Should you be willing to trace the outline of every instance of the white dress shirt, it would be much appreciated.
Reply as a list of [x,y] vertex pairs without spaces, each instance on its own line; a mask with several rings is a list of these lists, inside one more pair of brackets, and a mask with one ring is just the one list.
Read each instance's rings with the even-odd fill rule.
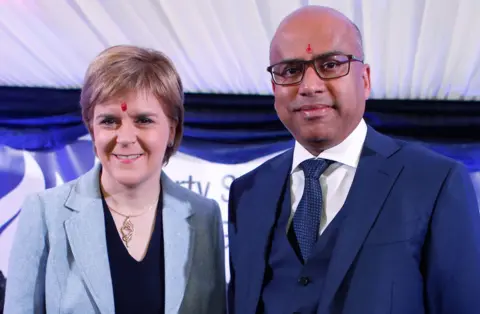
[[315,158],[320,158],[335,161],[325,171],[320,177],[320,181],[323,197],[323,205],[321,221],[319,230],[320,234],[326,229],[329,223],[333,220],[344,204],[353,181],[367,133],[367,126],[363,118],[351,134],[342,142],[338,145],[324,151],[317,156],[312,155],[301,145],[295,141],[291,177],[291,188],[290,186],[292,208],[288,226],[290,226],[293,216],[302,197],[305,183],[304,172],[299,166],[304,160]]

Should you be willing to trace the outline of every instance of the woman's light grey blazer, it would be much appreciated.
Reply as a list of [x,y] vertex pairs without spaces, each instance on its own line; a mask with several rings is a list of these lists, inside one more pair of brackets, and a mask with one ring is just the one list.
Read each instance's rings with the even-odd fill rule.
[[[107,252],[104,217],[99,184],[100,165],[97,165],[86,174],[71,182],[28,197],[23,205],[10,257],[4,309],[6,314],[27,313],[82,313],[114,313],[113,291]],[[224,247],[224,236],[221,215],[217,202],[205,198],[175,183],[162,172],[164,237],[165,245],[165,314],[224,314],[226,306]]]

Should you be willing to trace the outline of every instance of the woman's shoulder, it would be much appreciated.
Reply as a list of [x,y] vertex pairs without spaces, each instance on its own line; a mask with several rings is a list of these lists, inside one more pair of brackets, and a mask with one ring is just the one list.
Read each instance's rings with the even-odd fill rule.
[[201,213],[209,215],[216,215],[219,210],[218,203],[214,200],[201,195],[188,189],[173,181],[168,178],[164,178],[163,182],[164,184],[164,197],[172,197],[176,199],[182,203],[187,204],[190,208],[190,210],[196,213]]
[[48,188],[38,192],[30,194],[30,197],[36,197],[43,201],[53,200],[58,199],[66,199],[70,193],[70,192],[78,179],[75,179],[75,180],[53,187]]
[[49,201],[61,200],[66,201],[67,198],[74,192],[78,194],[89,196],[97,196],[98,192],[98,183],[99,167],[93,167],[91,170],[70,181],[64,183],[55,187],[49,188],[35,194],[42,200]]
[[31,193],[26,197],[23,203],[22,208],[31,208],[33,211],[36,208],[40,209],[44,214],[49,216],[52,215],[57,216],[57,213],[63,209],[66,202],[73,190],[77,183],[78,179],[73,180],[54,187],[47,188],[43,190],[37,192]]
[[217,204],[215,200],[208,198],[197,193],[180,185],[181,184],[176,184],[177,187],[185,200],[189,200],[187,201],[192,204],[194,207],[203,209],[204,208],[208,209],[212,209],[217,206]]

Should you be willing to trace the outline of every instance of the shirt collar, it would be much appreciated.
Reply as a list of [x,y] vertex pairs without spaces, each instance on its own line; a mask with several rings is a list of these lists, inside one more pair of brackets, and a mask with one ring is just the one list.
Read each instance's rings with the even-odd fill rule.
[[313,155],[305,149],[302,145],[295,141],[293,160],[292,167],[292,172],[296,171],[299,165],[305,160],[315,158],[327,159],[336,162],[349,166],[353,168],[357,168],[367,132],[367,126],[363,118],[354,130],[344,141],[337,145],[322,152],[317,156]]

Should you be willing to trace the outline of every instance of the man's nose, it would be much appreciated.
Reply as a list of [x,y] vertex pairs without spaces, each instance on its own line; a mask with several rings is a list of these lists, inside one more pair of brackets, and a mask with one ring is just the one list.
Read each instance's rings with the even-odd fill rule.
[[324,92],[326,88],[325,82],[317,73],[313,66],[308,66],[305,70],[303,79],[300,84],[299,89],[299,93],[305,96],[312,95]]

